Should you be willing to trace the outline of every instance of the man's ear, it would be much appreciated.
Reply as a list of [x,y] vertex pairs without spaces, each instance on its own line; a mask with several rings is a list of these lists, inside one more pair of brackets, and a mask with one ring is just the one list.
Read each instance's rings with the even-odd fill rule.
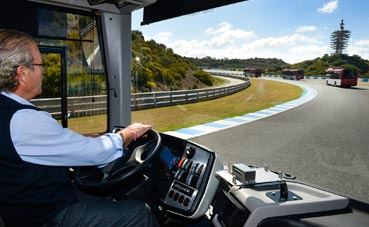
[[28,78],[27,76],[29,72],[29,69],[25,66],[19,66],[17,69],[17,78],[20,83],[23,82],[21,83],[27,84],[28,82]]

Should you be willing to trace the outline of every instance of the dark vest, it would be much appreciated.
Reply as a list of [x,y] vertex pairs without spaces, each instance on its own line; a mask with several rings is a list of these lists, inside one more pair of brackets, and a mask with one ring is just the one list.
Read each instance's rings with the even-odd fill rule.
[[0,94],[0,215],[4,222],[6,227],[11,226],[37,226],[44,223],[55,215],[64,208],[72,203],[76,199],[73,188],[67,173],[67,168],[63,167],[53,167],[33,164],[22,160],[16,151],[12,142],[10,132],[10,122],[13,115],[16,111],[23,109],[38,109],[32,106],[27,105],[23,105],[5,96]]

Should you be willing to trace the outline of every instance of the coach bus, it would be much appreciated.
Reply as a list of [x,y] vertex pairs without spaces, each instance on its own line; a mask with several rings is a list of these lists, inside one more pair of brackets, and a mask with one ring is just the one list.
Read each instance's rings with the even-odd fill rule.
[[261,69],[255,68],[245,68],[244,71],[244,76],[247,77],[261,77]]
[[293,69],[283,69],[282,71],[282,75],[283,79],[297,80],[304,79],[304,72],[303,70]]
[[[301,160],[305,158],[299,150],[289,155],[288,166],[282,163],[286,147],[297,145],[284,137],[285,131],[274,136],[281,138],[281,146],[273,147],[270,154],[263,156],[258,152],[272,143],[262,136],[254,137],[233,124],[246,121],[264,114],[251,115],[189,129],[172,132],[158,132],[155,127],[155,116],[168,111],[160,108],[148,112],[132,111],[131,106],[132,61],[136,55],[132,50],[132,12],[142,7],[144,11],[143,24],[148,24],[241,1],[239,0],[216,1],[212,0],[49,0],[2,0],[0,4],[0,29],[15,29],[34,36],[42,54],[42,62],[37,62],[38,67],[43,67],[43,95],[31,101],[43,111],[45,106],[53,107],[53,112],[59,112],[60,125],[87,136],[94,136],[115,131],[134,122],[134,114],[145,114],[145,122],[154,126],[146,135],[133,141],[123,152],[123,156],[103,166],[74,166],[54,167],[69,172],[70,183],[87,194],[102,196],[108,195],[116,201],[131,199],[144,201],[151,209],[161,227],[182,226],[262,227],[279,226],[295,227],[300,226],[312,227],[335,226],[369,226],[369,203],[346,196],[336,189],[329,191],[295,180],[289,169],[299,165],[306,174],[302,179],[318,178],[324,181],[323,175],[337,182],[334,173],[350,176],[350,172],[358,177],[357,184],[366,187],[364,180],[368,177],[358,171],[367,171],[367,163],[361,156],[357,156],[349,150],[346,154],[348,161],[364,167],[358,170],[344,162],[343,171],[338,171],[342,163],[334,164],[335,160],[330,160],[328,155],[315,152],[314,147],[322,144],[312,144],[307,147],[317,162],[311,164],[315,171],[305,171],[310,162],[299,163],[293,161],[292,155]],[[40,193],[51,198],[55,192],[27,182],[30,190],[5,190],[4,184],[18,185],[19,174],[10,175],[2,172],[0,176],[0,227],[19,226],[36,226],[29,223],[22,225],[12,225],[11,221],[17,220],[22,221],[26,215],[42,221],[39,226],[46,226],[44,215],[33,215],[38,208],[52,209],[55,204],[45,203],[48,199],[37,201],[21,193],[32,191],[36,199]],[[2,142],[10,139],[10,130],[3,128],[0,138],[0,166],[13,168],[19,173],[23,171],[21,166],[34,164],[22,160],[14,147]],[[306,130],[294,121],[288,122],[270,118],[253,125],[261,135],[266,124],[279,128],[283,124],[291,124],[292,133]],[[181,121],[188,116],[195,117],[202,114],[194,112],[187,106],[178,105],[176,121]],[[249,96],[257,95],[269,87],[268,82],[261,80],[256,92],[245,96],[245,105],[252,104],[246,101]],[[298,70],[283,70],[290,78],[303,79],[303,72]],[[6,115],[9,122],[8,112],[17,107],[0,103],[2,116]],[[211,134],[194,137],[186,137],[186,133],[203,132],[204,128],[211,129]],[[249,146],[236,139],[242,137],[245,143],[257,138],[259,146]],[[351,191],[357,185],[348,185],[343,180],[340,187]],[[58,98],[60,103],[55,108],[49,103],[49,98]],[[277,160],[271,167],[261,166],[268,160]],[[335,147],[327,147],[327,153],[338,154]],[[77,111],[81,106],[90,113],[81,113]],[[216,131],[223,124],[227,130]],[[13,156],[10,163],[6,161],[9,155]],[[5,126],[6,119],[2,119],[1,127]],[[214,114],[221,114],[208,111],[212,119]],[[7,100],[2,92],[0,100]],[[39,179],[46,180],[44,176],[34,176]],[[234,157],[235,163],[231,163],[229,157]],[[28,212],[19,212],[21,207]],[[47,132],[56,137],[57,133]],[[56,223],[52,226],[63,226]]]
[[357,72],[355,69],[335,68],[328,68],[326,71],[326,85],[330,85],[343,87],[347,87],[356,86],[357,84],[358,79]]

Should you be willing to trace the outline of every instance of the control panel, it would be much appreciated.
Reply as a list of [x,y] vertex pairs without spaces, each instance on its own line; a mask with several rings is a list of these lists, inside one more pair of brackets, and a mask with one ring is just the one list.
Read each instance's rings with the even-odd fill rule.
[[178,163],[178,168],[176,172],[172,183],[164,199],[164,204],[170,209],[186,215],[190,215],[195,212],[200,202],[201,198],[204,194],[210,177],[215,159],[214,154],[205,150],[198,146],[189,143],[186,146],[182,156]]

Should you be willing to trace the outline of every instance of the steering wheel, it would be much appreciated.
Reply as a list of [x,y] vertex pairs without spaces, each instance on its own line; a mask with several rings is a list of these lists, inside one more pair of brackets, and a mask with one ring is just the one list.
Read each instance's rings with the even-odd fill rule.
[[161,142],[161,137],[159,133],[151,129],[135,141],[132,141],[124,151],[123,156],[111,162],[102,168],[94,167],[81,167],[75,168],[72,177],[77,187],[88,192],[103,193],[107,190],[115,188],[131,181],[142,174],[143,171],[152,161],[156,157],[160,150]]

